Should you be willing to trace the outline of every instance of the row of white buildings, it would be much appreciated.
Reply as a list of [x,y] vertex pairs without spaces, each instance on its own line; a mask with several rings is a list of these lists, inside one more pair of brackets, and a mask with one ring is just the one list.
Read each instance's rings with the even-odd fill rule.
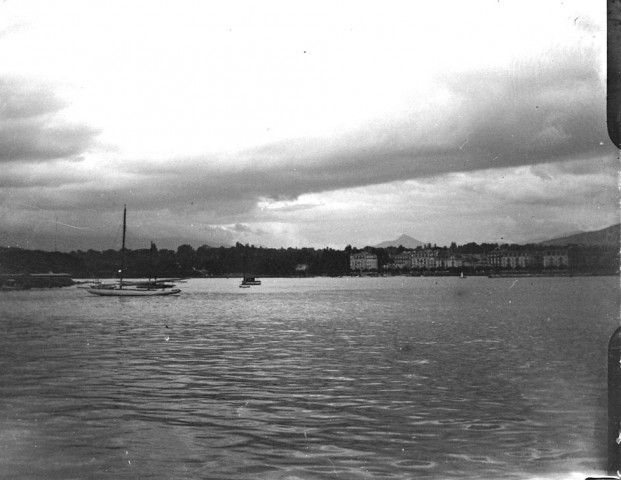
[[541,251],[522,251],[500,250],[494,250],[487,255],[490,265],[494,267],[507,268],[569,268],[569,254],[567,249],[551,249]]
[[[483,268],[558,268],[562,269],[569,267],[569,255],[567,249],[551,249],[540,251],[520,251],[501,249],[497,249],[487,254],[460,254],[445,250],[431,249],[404,251],[391,257],[392,263],[382,266],[386,269],[406,270],[413,269],[428,269]],[[367,271],[378,270],[378,256],[370,252],[363,251],[350,255],[350,270],[355,271]]]

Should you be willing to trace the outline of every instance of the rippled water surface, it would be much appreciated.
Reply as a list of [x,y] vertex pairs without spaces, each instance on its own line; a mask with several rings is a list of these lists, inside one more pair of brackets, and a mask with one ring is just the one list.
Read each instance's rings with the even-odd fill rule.
[[563,478],[579,472],[602,472],[605,461],[606,395],[606,344],[619,322],[619,279],[611,277],[577,278],[396,278],[264,279],[262,286],[239,290],[236,279],[194,279],[183,285],[181,296],[154,298],[109,298],[93,296],[78,288],[8,292],[0,294],[0,471],[5,478],[54,479],[248,479],[266,479]]

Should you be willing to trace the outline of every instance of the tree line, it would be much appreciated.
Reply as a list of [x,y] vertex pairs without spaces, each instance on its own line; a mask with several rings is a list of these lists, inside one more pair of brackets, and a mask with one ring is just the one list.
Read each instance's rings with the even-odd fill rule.
[[349,253],[332,249],[295,248],[279,249],[259,247],[237,243],[234,247],[211,247],[204,245],[196,249],[189,245],[180,245],[176,251],[168,249],[159,249],[154,245],[149,249],[126,250],[123,262],[121,253],[116,250],[97,251],[93,250],[83,251],[79,250],[68,253],[0,247],[0,273],[8,274],[27,273],[68,273],[77,278],[112,278],[117,276],[123,263],[124,277],[187,277],[240,275],[244,274],[258,276],[335,275],[346,273],[349,269]]
[[[364,250],[377,255],[379,267],[390,264],[394,255],[409,250],[402,246],[381,248],[373,247],[356,248],[349,245],[343,250],[304,248],[268,248],[239,243],[231,247],[212,247],[204,245],[196,249],[186,244],[179,246],[177,250],[159,249],[153,244],[150,249],[126,250],[124,261],[124,277],[159,277],[239,276],[243,274],[250,276],[315,276],[322,275],[334,276],[350,274],[350,255]],[[8,274],[27,273],[67,273],[77,278],[112,278],[117,276],[122,262],[121,252],[116,250],[94,251],[73,251],[68,253],[0,247],[0,273]],[[581,269],[588,270],[595,266],[600,270],[618,273],[618,248],[586,247],[574,247],[574,261],[579,261]],[[461,246],[453,243],[447,248],[428,244],[413,250],[432,249],[447,250],[455,254],[485,254],[497,248],[516,250],[541,250],[541,245],[511,245],[491,243],[479,244],[472,242]]]

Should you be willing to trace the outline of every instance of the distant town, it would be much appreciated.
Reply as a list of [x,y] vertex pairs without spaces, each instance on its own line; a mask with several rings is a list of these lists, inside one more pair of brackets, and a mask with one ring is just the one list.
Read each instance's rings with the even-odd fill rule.
[[349,269],[352,274],[401,274],[424,275],[486,275],[493,276],[525,274],[552,275],[619,274],[619,252],[621,233],[621,226],[618,224],[598,231],[581,233],[533,244],[524,244],[470,243],[460,246],[453,243],[447,248],[419,242],[406,236],[399,237],[404,241],[420,243],[413,248],[407,248],[386,242],[382,244],[383,249],[367,247],[361,251],[351,252]]
[[[123,276],[136,278],[169,277],[231,277],[247,275],[269,277],[334,276],[373,276],[404,275],[427,276],[450,275],[482,275],[495,276],[518,275],[618,275],[620,266],[619,257],[619,224],[600,231],[537,244],[468,243],[464,245],[437,246],[429,243],[412,248],[396,245],[357,248],[349,245],[342,250],[305,248],[268,248],[238,243],[231,247],[212,247],[204,245],[196,249],[189,245],[180,245],[177,250],[159,249],[153,243],[150,249],[126,250]],[[32,285],[51,285],[64,284],[65,277],[85,279],[114,278],[118,274],[121,263],[121,252],[117,250],[58,252],[2,247],[0,251],[0,286],[8,279],[21,275]]]
[[466,273],[470,275],[501,275],[521,273],[542,274],[619,274],[619,253],[617,248],[572,245],[565,248],[543,248],[530,245],[516,246],[497,247],[483,252],[466,252],[459,253],[454,250],[443,248],[424,248],[418,247],[414,250],[406,250],[389,254],[387,258],[367,250],[350,254],[350,271],[361,275],[376,273],[392,274],[445,275]]

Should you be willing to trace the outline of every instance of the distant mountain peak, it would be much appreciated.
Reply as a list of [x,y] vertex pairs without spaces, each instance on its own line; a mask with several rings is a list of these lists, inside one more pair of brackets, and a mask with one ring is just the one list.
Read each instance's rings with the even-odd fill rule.
[[408,248],[415,248],[419,246],[424,246],[424,243],[406,234],[403,234],[394,240],[381,242],[380,244],[375,245],[376,248],[397,247],[402,246]]

